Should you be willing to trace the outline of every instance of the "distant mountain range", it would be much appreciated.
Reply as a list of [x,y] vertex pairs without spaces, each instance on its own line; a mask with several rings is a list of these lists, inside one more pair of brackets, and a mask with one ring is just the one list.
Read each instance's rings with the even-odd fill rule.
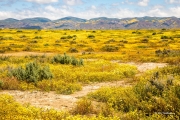
[[9,18],[4,20],[0,20],[0,28],[8,28],[27,29],[152,29],[171,28],[180,28],[180,18],[174,17],[150,17],[146,16],[146,17],[123,18],[123,19],[114,18],[110,18],[104,17],[94,18],[89,20],[73,17],[67,17],[56,20],[51,20],[47,18],[35,17],[37,18],[30,18],[19,20],[13,18]]

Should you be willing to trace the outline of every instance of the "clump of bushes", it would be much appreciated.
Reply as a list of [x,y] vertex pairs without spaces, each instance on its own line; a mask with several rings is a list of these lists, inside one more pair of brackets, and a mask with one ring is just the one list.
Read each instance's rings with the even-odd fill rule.
[[110,40],[109,40],[103,43],[107,44],[116,42],[116,40],[112,39]]
[[128,41],[126,40],[120,40],[120,42],[124,43],[128,43]]
[[119,47],[111,45],[106,45],[102,47],[101,50],[103,51],[110,52],[114,52],[119,50]]
[[17,32],[24,32],[21,30],[17,30]]
[[57,55],[52,58],[52,63],[56,63],[65,64],[70,64],[76,66],[80,66],[84,64],[83,59],[81,59],[79,60],[74,57],[71,57],[65,54],[63,55],[65,56]]
[[[140,80],[135,86],[127,88],[121,87],[114,87],[110,88],[110,87],[101,88],[93,93],[89,94],[90,98],[92,98],[98,101],[98,102],[102,102],[111,106],[114,110],[126,113],[135,112],[135,111],[142,112],[146,115],[148,116],[157,114],[158,112],[162,114],[162,115],[167,113],[166,112],[170,113],[175,120],[175,118],[179,118],[180,114],[179,115],[180,103],[180,96],[179,91],[180,93],[180,88],[179,84],[176,83],[174,78],[168,77],[169,72],[164,73],[163,71],[157,71],[159,72],[154,72],[152,75]],[[162,68],[167,70],[170,68]]]
[[180,56],[180,50],[172,50],[166,49],[160,50],[161,49],[155,51],[156,56],[161,57],[166,57],[164,56],[169,57],[176,57]]
[[42,39],[42,37],[41,36],[37,36],[33,39]]
[[137,31],[133,31],[132,34],[143,34],[141,32]]
[[88,48],[84,51],[89,52],[94,52],[94,49],[91,47]]
[[72,44],[76,44],[77,43],[75,40],[69,42],[72,46]]
[[67,36],[63,36],[59,39],[73,39],[71,38],[76,37],[76,35],[71,36],[69,35]]
[[16,80],[20,80],[25,81],[29,83],[32,82],[37,83],[37,82],[42,80],[45,79],[51,79],[53,76],[48,66],[41,67],[41,65],[40,65],[36,62],[32,62],[25,65],[25,68],[24,68],[21,66],[17,68],[13,69],[9,71],[9,75],[14,77],[18,79]]
[[68,51],[68,52],[73,53],[77,53],[79,51],[75,48],[70,48]]
[[148,43],[149,41],[149,39],[145,38],[141,40],[141,43]]
[[169,39],[174,40],[174,38],[172,37],[165,36],[161,36],[161,39]]
[[93,35],[88,35],[87,38],[92,39],[96,37]]
[[152,35],[156,35],[156,32],[155,32],[153,33],[152,34]]
[[156,50],[155,52],[156,56],[168,56],[171,51],[166,49],[162,50]]

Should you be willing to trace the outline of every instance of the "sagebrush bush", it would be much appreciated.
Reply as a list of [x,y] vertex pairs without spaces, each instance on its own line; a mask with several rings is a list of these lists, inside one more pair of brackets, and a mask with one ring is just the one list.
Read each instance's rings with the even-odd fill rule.
[[9,75],[12,76],[16,77],[19,81],[20,80],[26,81],[30,83],[31,82],[35,82],[35,83],[44,79],[51,79],[53,76],[48,66],[41,67],[41,65],[36,62],[32,62],[25,65],[25,68],[24,68],[21,66],[17,68],[13,69],[9,71]]
[[102,47],[101,50],[103,51],[110,52],[114,52],[119,50],[119,47],[111,45],[106,45]]
[[96,37],[93,35],[88,35],[87,38],[92,39]]
[[52,63],[68,64],[74,65],[75,66],[79,66],[84,65],[83,59],[81,59],[79,60],[74,57],[71,57],[67,55],[64,53],[64,56],[58,55],[54,56],[52,59]]

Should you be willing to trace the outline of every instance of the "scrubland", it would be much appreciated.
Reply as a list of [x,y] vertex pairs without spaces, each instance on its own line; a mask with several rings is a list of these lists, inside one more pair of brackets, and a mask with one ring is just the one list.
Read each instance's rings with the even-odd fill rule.
[[[180,67],[179,63],[180,57],[180,30],[176,29],[146,30],[28,30],[4,29],[0,31],[0,90],[0,118],[5,119],[43,119],[47,120],[50,119],[54,120],[65,119],[69,120],[73,119],[92,120],[116,120],[123,119],[121,120],[157,119],[168,120],[179,119],[180,115]],[[3,91],[34,91],[53,92],[58,95],[70,95],[82,91],[85,85],[107,83],[105,87],[101,87],[98,89],[78,98],[72,109],[68,109],[63,111],[52,109],[39,108],[34,106],[29,103],[22,104],[17,102],[11,95],[3,94]],[[137,66],[143,63],[166,63],[166,66],[153,69],[149,69],[140,71]],[[124,81],[124,85],[118,85],[110,86],[111,82],[117,82]]]

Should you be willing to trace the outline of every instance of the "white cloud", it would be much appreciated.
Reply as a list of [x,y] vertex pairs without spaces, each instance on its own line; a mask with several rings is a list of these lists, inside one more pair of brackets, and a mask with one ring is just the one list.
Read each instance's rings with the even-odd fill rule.
[[122,18],[129,17],[133,17],[138,14],[133,13],[135,12],[128,9],[121,9],[116,13],[112,14],[112,16],[110,17],[115,18]]
[[0,18],[3,19],[10,18],[14,15],[12,14],[14,13],[5,11],[0,11]]
[[173,4],[176,3],[180,3],[180,1],[178,0],[169,0],[169,3]]
[[152,9],[147,12],[146,14],[148,14],[150,16],[154,16],[163,17],[167,17],[168,15],[168,13],[164,11],[160,10],[162,9],[157,8],[156,9]]
[[92,4],[91,9],[95,10],[96,8],[97,7],[93,5]]
[[82,4],[82,0],[62,0],[68,5],[75,5]]
[[138,3],[139,6],[148,6],[148,4],[149,0],[140,0]]
[[171,9],[170,7],[171,16],[173,16],[180,17],[180,13],[179,15],[180,11],[180,7],[172,7]]
[[49,3],[58,2],[58,0],[27,0],[25,1],[32,2],[40,3],[44,4]]
[[56,12],[57,10],[57,9],[50,5],[48,6],[46,6],[45,9],[52,12]]
[[100,5],[98,6],[92,5],[85,9],[76,11],[77,10],[73,7],[66,4],[66,5],[59,6],[59,7],[51,5],[46,5],[46,7],[41,7],[34,9],[25,9],[13,11],[6,11],[0,10],[0,19],[12,18],[12,17],[16,19],[20,19],[36,17],[45,17],[54,20],[64,17],[71,16],[82,18],[89,19],[97,17],[103,17],[116,18],[135,17],[142,17],[146,16],[159,17],[168,17],[173,16],[180,17],[180,6],[173,7],[167,8],[166,6],[156,5],[149,8],[137,11],[132,10],[127,8],[119,8],[118,6],[116,7],[113,6],[113,8],[117,8],[116,9],[112,9],[112,7],[105,7],[104,9],[104,7]]

